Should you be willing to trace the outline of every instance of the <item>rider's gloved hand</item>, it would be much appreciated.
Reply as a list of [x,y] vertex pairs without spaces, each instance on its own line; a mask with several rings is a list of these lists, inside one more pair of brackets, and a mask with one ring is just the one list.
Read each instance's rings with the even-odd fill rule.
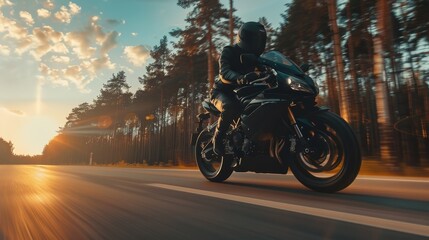
[[261,77],[259,78],[263,78],[269,76],[265,82],[270,85],[275,85],[276,83],[276,77],[271,71],[268,71],[261,73]]
[[246,74],[241,78],[237,80],[237,82],[239,85],[246,85],[250,83],[255,80],[260,78],[260,74],[256,72],[251,72]]

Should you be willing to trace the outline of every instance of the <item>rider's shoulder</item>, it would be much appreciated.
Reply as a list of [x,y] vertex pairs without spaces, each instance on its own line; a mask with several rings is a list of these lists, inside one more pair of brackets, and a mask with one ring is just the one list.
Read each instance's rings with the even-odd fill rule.
[[223,47],[222,54],[233,54],[239,52],[240,49],[239,48],[236,44],[234,45],[230,45]]
[[226,46],[224,46],[222,52],[234,51],[232,50],[234,50],[234,46],[228,45]]
[[228,45],[223,48],[225,49],[229,49],[240,50],[241,49],[239,45],[238,44],[234,44],[232,45]]

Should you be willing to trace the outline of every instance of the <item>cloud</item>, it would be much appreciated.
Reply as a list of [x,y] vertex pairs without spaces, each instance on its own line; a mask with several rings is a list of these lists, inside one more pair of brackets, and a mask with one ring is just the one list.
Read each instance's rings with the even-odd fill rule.
[[0,107],[0,111],[1,110],[4,112],[2,113],[6,113],[10,115],[19,116],[25,116],[25,113],[20,110],[15,109],[11,109],[4,107]]
[[64,79],[64,69],[55,69],[51,68],[47,65],[43,63],[40,63],[39,68],[40,73],[44,76],[39,76],[39,79],[43,79],[43,81],[47,81],[57,85],[63,86],[67,86],[69,85],[68,81]]
[[20,11],[19,14],[20,17],[25,21],[27,25],[32,26],[34,24],[34,20],[32,16],[29,12],[25,11]]
[[91,47],[91,38],[94,36],[93,25],[91,22],[91,26],[87,27],[85,30],[81,31],[70,32],[65,35],[65,39],[68,45],[72,47],[74,52],[78,55],[78,58],[83,59],[90,58],[95,52],[95,48]]
[[8,38],[15,39],[13,40],[18,40],[27,36],[28,32],[27,29],[15,21],[4,16],[2,12],[0,12],[0,33],[5,33],[5,37]]
[[94,54],[96,49],[93,47],[91,47],[92,39],[94,35],[93,31],[91,29],[87,28],[87,29],[83,31],[71,32],[67,33],[65,36],[66,43],[73,48],[73,51],[77,54],[78,58],[83,59],[89,58]]
[[20,55],[30,49],[33,42],[32,37],[28,32],[27,29],[15,21],[9,18],[5,17],[1,11],[0,12],[0,33],[4,33],[4,39],[10,39],[14,41],[16,45],[15,52],[19,54]]
[[75,15],[79,13],[81,11],[81,7],[74,3],[73,2],[69,2],[69,7],[71,15]]
[[87,93],[91,91],[87,89],[86,90],[86,85],[93,80],[94,76],[91,76],[88,72],[86,68],[81,65],[83,64],[79,65],[73,65],[69,66],[65,69],[61,70],[64,77],[67,81],[67,83],[70,82],[74,85],[75,85],[77,89],[78,89],[83,93]]
[[[57,68],[53,68],[44,63],[40,63],[39,67],[39,71],[41,74],[40,78],[46,81],[56,85],[64,86],[68,86],[72,84],[82,92],[88,92],[86,85],[94,79],[97,73],[101,70],[106,68],[111,69],[115,69],[115,64],[111,62],[111,59],[107,55],[102,57],[83,61],[79,64],[70,65],[65,68],[63,67]],[[52,56],[51,60],[56,63],[67,63],[71,61],[68,57],[64,56]]]
[[107,54],[110,50],[117,46],[117,43],[116,38],[118,37],[118,33],[115,31],[108,33],[107,35],[104,40],[105,41],[102,41],[100,52],[103,56]]
[[92,34],[95,36],[96,43],[99,45],[102,45],[104,40],[105,40],[106,34],[102,31],[102,27],[98,24],[99,18],[99,16],[92,16],[91,19],[90,25],[87,29],[87,33]]
[[106,55],[99,58],[92,59],[91,61],[91,65],[89,69],[92,73],[94,73],[102,69],[106,68],[110,69],[114,69],[115,68],[115,64],[112,63],[110,58]]
[[0,55],[9,56],[10,52],[10,50],[8,46],[2,45],[0,43]]
[[65,75],[69,77],[74,76],[80,75],[80,74],[82,70],[82,68],[80,66],[76,65],[72,66],[69,66],[65,71]]
[[49,10],[42,8],[40,9],[39,10],[38,8],[37,13],[40,18],[49,18],[51,16],[51,12]]
[[53,9],[55,7],[54,3],[50,0],[48,0],[44,2],[43,5],[45,8],[49,9]]
[[106,19],[105,21],[108,25],[115,26],[121,24],[125,24],[125,20],[110,19]]
[[12,6],[13,4],[11,1],[7,0],[0,0],[0,7],[7,6]]
[[25,113],[19,110],[13,109],[8,109],[8,111],[16,115],[20,116],[24,116],[25,114]]
[[86,83],[84,75],[83,70],[79,65],[73,65],[68,67],[64,70],[64,76],[75,85],[78,89],[82,90],[86,87],[85,86],[89,81],[88,79]]
[[65,6],[62,6],[59,11],[54,14],[55,19],[59,20],[61,22],[66,23],[70,23],[71,21],[71,17],[72,17],[68,10]]
[[53,52],[63,54],[69,53],[69,51],[65,44],[63,42],[59,42],[57,43],[51,48]]
[[15,51],[18,55],[22,55],[23,53],[28,51],[32,46],[33,44],[33,40],[32,36],[23,36],[21,39],[17,40],[16,45]]
[[[40,28],[34,28],[33,31],[34,42],[37,44],[37,47],[31,52],[33,56],[37,59],[39,59],[46,54],[52,50],[61,50],[61,52],[64,52],[64,49],[60,49],[62,38],[63,40],[63,34],[60,32],[55,31],[52,27],[48,26],[44,26]],[[60,44],[58,45],[60,46],[55,49],[54,48],[55,44]]]
[[51,61],[57,63],[59,63],[66,64],[70,62],[70,58],[67,56],[59,56],[55,55],[51,57]]
[[98,17],[94,15],[91,19],[90,25],[86,27],[83,31],[70,32],[66,34],[65,39],[67,44],[71,46],[76,54],[80,59],[87,59],[91,57],[95,54],[96,50],[94,46],[95,42],[100,46],[103,42],[106,35],[98,24],[97,25]]
[[54,16],[57,20],[63,23],[70,23],[71,21],[72,16],[73,16],[79,13],[81,9],[81,7],[76,4],[72,2],[69,2],[69,4],[68,8],[65,6],[61,6],[60,10],[55,13]]
[[127,46],[124,48],[124,52],[123,52],[130,63],[131,63],[135,66],[141,66],[146,62],[149,57],[149,50],[145,47],[141,45],[137,45],[139,46]]
[[[70,23],[73,17],[81,12],[81,7],[72,2],[62,6],[56,11],[52,12],[54,5],[53,1],[45,1],[43,8],[35,9],[35,13],[39,18],[34,19],[30,13],[25,11],[17,11],[18,15],[5,16],[0,10],[0,36],[2,39],[0,46],[0,56],[9,56],[14,53],[19,55],[26,54],[35,58],[39,63],[38,73],[35,77],[45,84],[51,84],[61,86],[74,86],[82,92],[88,92],[86,86],[98,76],[103,69],[115,69],[116,65],[111,59],[109,54],[118,44],[119,33],[115,31],[105,31],[99,23],[101,18],[98,16],[91,17],[88,24],[84,28],[77,31],[65,32],[63,30],[57,31],[53,26],[45,25],[34,27],[35,21],[51,17],[63,23]],[[13,3],[6,0],[0,0],[0,6],[5,6]],[[139,55],[137,50],[132,56],[137,59]],[[123,23],[123,21],[116,21],[119,23]]]
[[119,33],[115,31],[107,33],[104,32],[102,28],[98,23],[99,17],[94,15],[90,20],[90,24],[85,29],[81,31],[69,32],[65,36],[66,43],[70,46],[80,59],[88,59],[94,56],[97,49],[97,45],[100,46],[99,52],[99,56],[103,56],[107,54],[114,48],[117,46],[117,40],[116,40],[119,35]]

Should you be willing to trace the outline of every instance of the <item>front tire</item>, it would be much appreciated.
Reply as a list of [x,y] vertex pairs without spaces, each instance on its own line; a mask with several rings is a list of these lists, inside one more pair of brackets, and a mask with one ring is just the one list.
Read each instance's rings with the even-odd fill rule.
[[231,157],[227,156],[217,156],[213,151],[213,146],[211,142],[213,136],[213,132],[210,132],[206,127],[199,135],[196,141],[195,148],[195,158],[200,171],[207,180],[214,182],[223,182],[231,176],[233,169],[231,165],[232,161]]
[[334,113],[325,111],[327,112],[320,112],[311,117],[307,120],[301,120],[297,119],[298,124],[303,134],[307,141],[311,151],[298,151],[295,159],[290,160],[290,167],[294,175],[302,184],[311,189],[320,192],[330,193],[339,191],[350,185],[355,179],[359,172],[361,164],[361,158],[359,145],[355,136],[349,125],[339,116]]

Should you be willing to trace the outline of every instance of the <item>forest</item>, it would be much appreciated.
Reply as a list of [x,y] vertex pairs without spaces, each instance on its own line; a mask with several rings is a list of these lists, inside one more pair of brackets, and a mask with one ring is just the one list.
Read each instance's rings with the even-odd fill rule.
[[[320,91],[317,101],[319,105],[327,106],[348,121],[356,133],[364,159],[373,159],[397,166],[429,167],[429,43],[429,0],[400,0],[350,0],[346,1],[326,0],[295,0],[284,5],[283,22],[279,28],[275,28],[263,17],[256,19],[266,27],[268,35],[267,50],[277,50],[290,57],[298,64],[308,63],[313,66],[309,73],[318,83]],[[72,109],[57,135],[44,147],[43,154],[30,161],[46,164],[88,164],[90,160],[95,164],[111,164],[118,163],[169,166],[191,166],[195,165],[190,139],[197,126],[196,114],[202,112],[201,101],[208,97],[218,71],[218,58],[223,46],[234,44],[235,34],[242,23],[234,8],[234,0],[225,6],[217,0],[178,0],[177,5],[189,11],[186,19],[187,25],[182,29],[174,29],[163,37],[150,51],[152,62],[147,65],[145,74],[139,77],[140,89],[131,93],[125,71],[120,71],[111,75],[93,102],[84,102]],[[13,144],[0,139],[0,151],[12,159]],[[17,159],[17,163],[26,161]]]

